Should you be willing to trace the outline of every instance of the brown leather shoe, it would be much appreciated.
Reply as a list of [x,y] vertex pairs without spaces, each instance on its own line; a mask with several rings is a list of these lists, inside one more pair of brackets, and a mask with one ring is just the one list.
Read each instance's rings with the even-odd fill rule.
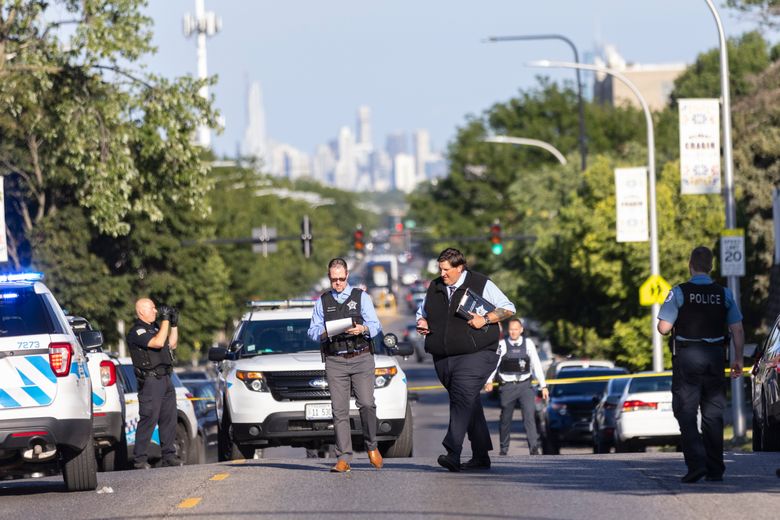
[[330,471],[333,472],[341,473],[350,472],[351,468],[348,462],[344,460],[338,460],[338,462],[332,467]]
[[371,464],[377,469],[381,469],[383,466],[383,459],[378,449],[374,449],[367,452]]

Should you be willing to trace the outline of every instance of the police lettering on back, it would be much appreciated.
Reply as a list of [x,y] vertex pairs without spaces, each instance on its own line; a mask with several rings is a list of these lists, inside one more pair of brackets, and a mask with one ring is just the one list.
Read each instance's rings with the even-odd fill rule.
[[712,294],[690,293],[689,296],[689,303],[692,303],[708,305],[724,305],[720,294]]

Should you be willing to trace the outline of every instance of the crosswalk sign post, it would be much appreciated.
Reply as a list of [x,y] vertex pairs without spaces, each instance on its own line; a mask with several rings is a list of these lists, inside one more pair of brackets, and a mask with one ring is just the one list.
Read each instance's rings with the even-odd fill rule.
[[652,275],[640,286],[639,293],[639,297],[640,305],[645,306],[651,306],[655,304],[663,304],[668,293],[671,289],[671,285],[660,275]]

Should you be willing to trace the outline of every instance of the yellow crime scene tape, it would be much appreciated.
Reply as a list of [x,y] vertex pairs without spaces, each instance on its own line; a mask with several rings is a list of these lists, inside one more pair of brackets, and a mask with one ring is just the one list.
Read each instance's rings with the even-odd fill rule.
[[[578,383],[583,382],[596,382],[607,381],[615,379],[644,378],[662,376],[668,376],[672,375],[672,371],[635,374],[622,374],[602,376],[596,376],[569,378],[565,378],[551,379],[546,381],[547,386]],[[445,388],[440,385],[432,385],[428,386],[408,387],[409,391],[441,390]],[[743,367],[743,376],[751,375],[752,367]],[[730,369],[726,369],[723,375],[730,376]],[[532,384],[538,384],[538,380],[532,380]],[[496,386],[497,382],[492,384]]]

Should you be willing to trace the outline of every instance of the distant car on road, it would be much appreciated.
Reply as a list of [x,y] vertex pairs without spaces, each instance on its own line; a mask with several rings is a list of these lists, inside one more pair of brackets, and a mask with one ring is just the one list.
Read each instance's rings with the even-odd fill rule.
[[555,379],[561,371],[576,369],[605,368],[614,368],[615,366],[614,362],[606,360],[573,359],[572,359],[566,359],[552,363],[549,367],[546,374],[546,379]]
[[[608,381],[584,381],[572,383],[551,385],[550,398],[548,402],[539,413],[539,428],[544,454],[558,454],[561,446],[568,444],[590,444],[592,440],[591,425],[593,412],[596,402],[594,398],[601,395]],[[560,373],[561,377],[572,378],[597,377],[626,374],[627,370],[619,368],[588,367],[590,368],[568,368]]]
[[753,451],[780,451],[780,317],[779,315],[766,339],[757,352],[752,373],[753,438]]
[[632,377],[626,386],[617,407],[615,437],[615,448],[617,452],[644,451],[646,446],[657,445],[678,445],[680,441],[680,429],[672,409],[672,375],[667,375]]
[[614,444],[615,418],[618,404],[625,388],[629,381],[628,377],[627,378],[613,379],[608,382],[593,412],[592,426],[593,448],[593,453],[609,453]]

